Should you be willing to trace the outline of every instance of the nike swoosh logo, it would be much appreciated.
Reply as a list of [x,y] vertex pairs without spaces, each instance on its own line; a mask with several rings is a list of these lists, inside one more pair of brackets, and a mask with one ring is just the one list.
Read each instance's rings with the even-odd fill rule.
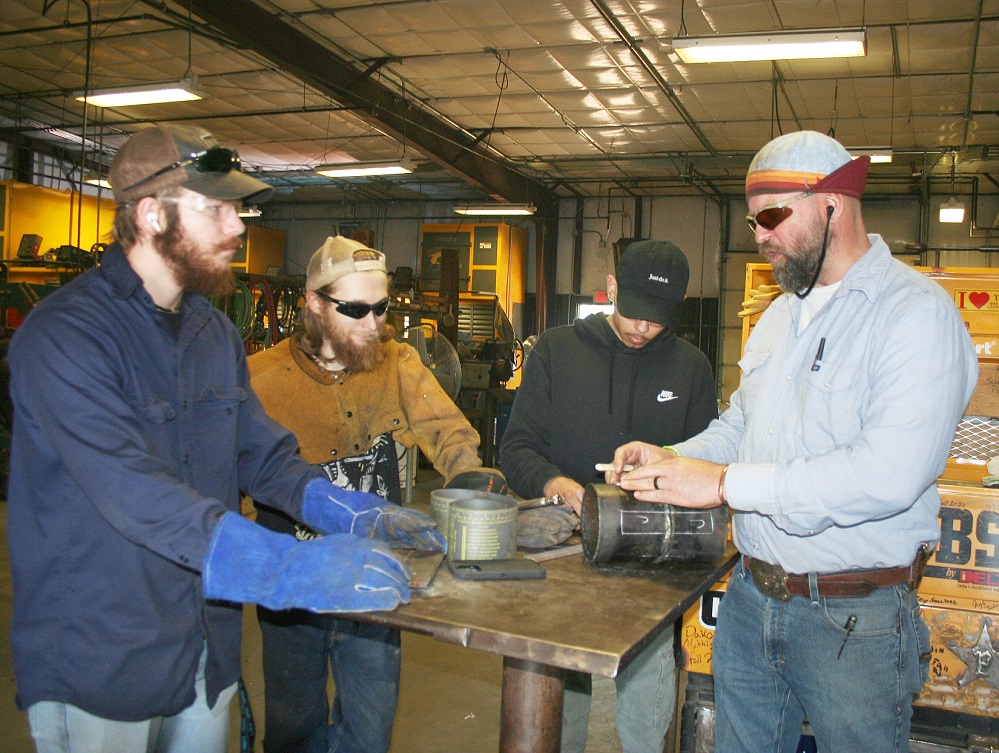
[[665,391],[658,394],[656,399],[660,402],[665,402],[671,400],[677,399],[679,397],[671,392]]

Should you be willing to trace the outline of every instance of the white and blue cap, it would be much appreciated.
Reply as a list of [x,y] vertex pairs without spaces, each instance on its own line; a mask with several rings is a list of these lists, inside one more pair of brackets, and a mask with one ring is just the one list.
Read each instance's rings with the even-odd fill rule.
[[746,177],[746,195],[794,193],[839,193],[859,199],[864,191],[870,158],[866,156],[854,159],[837,140],[815,131],[800,131],[780,136],[767,143],[756,155],[752,161]]

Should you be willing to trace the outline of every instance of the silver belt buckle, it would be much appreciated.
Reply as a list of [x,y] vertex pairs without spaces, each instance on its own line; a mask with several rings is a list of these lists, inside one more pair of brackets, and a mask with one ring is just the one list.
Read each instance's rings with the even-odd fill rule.
[[790,594],[787,589],[787,573],[780,565],[768,563],[757,559],[753,559],[750,571],[754,581],[759,590],[766,595],[782,602],[790,601]]

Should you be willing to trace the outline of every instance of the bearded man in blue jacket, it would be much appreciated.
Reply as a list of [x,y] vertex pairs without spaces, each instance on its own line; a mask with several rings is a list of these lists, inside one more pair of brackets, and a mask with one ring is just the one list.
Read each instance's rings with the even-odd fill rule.
[[[11,394],[14,406],[8,524],[14,595],[11,637],[19,707],[26,711],[38,753],[225,752],[231,702],[240,672],[241,602],[322,612],[391,609],[409,599],[408,570],[382,542],[432,549],[444,545],[430,519],[369,494],[339,490],[296,454],[296,438],[267,417],[250,387],[242,340],[233,324],[204,297],[232,290],[230,263],[245,227],[237,215],[241,200],[265,201],[272,189],[241,171],[238,153],[220,146],[208,132],[196,127],[156,126],[136,132],[117,152],[109,174],[118,206],[113,230],[117,241],[96,267],[45,299],[27,318],[10,344]],[[307,543],[263,528],[239,515],[240,491],[273,505],[325,535]]]

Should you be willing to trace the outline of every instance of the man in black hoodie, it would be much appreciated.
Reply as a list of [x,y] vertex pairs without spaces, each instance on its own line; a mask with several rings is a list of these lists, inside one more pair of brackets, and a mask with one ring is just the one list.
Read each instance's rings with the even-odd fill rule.
[[[608,296],[616,308],[610,315],[598,314],[544,332],[528,359],[501,445],[502,468],[512,489],[526,499],[557,494],[579,515],[585,485],[604,480],[593,465],[611,460],[617,447],[633,439],[667,446],[698,434],[718,415],[711,364],[700,350],[674,334],[689,277],[688,260],[672,242],[640,241],[627,246],[614,274],[607,277]],[[675,703],[675,680],[672,631],[666,631],[617,675],[617,725],[624,753],[661,753]],[[561,749],[564,753],[584,753],[590,704],[591,676],[570,671],[566,678]]]

